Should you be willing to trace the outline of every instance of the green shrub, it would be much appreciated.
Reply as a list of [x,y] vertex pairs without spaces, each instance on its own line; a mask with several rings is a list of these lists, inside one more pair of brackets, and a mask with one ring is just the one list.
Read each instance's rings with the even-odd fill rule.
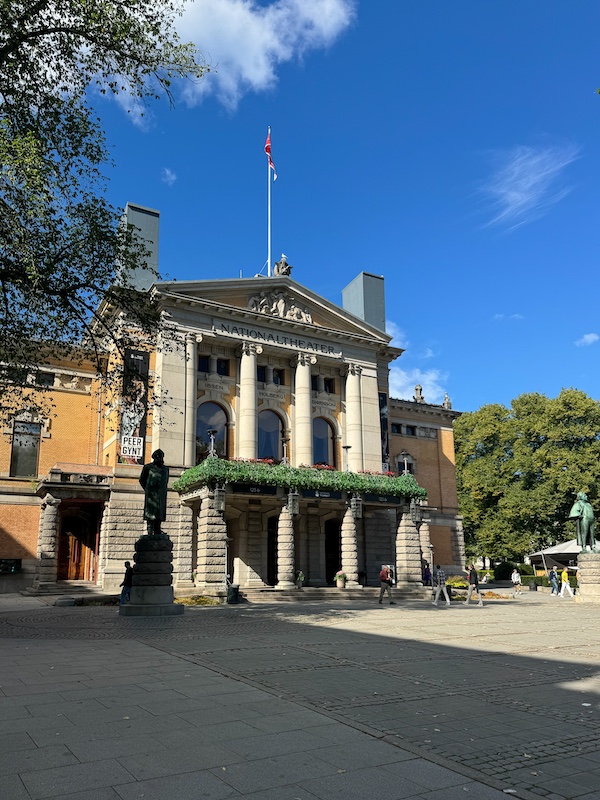
[[494,569],[494,580],[501,581],[510,580],[511,574],[515,568],[515,564],[511,562],[505,561],[497,565]]

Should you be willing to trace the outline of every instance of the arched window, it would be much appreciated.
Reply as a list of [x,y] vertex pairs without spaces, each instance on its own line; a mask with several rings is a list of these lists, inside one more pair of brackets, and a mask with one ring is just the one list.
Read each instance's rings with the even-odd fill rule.
[[36,477],[38,472],[38,459],[41,434],[41,423],[31,421],[31,415],[27,413],[21,413],[19,418],[14,419],[13,426],[11,448],[10,477]]
[[209,431],[214,431],[214,444],[217,455],[221,457],[227,457],[227,416],[223,409],[214,402],[205,402],[198,407],[196,421],[196,463],[200,463],[208,454],[210,450],[211,437]]
[[281,458],[283,431],[282,420],[276,413],[270,410],[263,410],[258,415],[258,458],[280,460]]
[[336,454],[334,434],[334,430],[328,421],[320,417],[313,419],[313,462],[316,464],[326,464],[333,467],[336,467]]

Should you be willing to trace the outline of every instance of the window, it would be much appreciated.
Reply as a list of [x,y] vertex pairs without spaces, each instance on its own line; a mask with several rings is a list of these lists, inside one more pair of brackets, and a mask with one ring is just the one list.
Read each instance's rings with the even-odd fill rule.
[[217,358],[217,374],[223,376],[229,376],[230,372],[229,365],[230,364],[229,359]]
[[210,453],[211,438],[209,431],[214,431],[214,447],[218,456],[227,458],[227,417],[223,409],[214,402],[207,402],[200,405],[197,411],[196,422],[196,463],[200,463]]
[[41,435],[41,424],[22,420],[15,420],[13,426],[10,471],[10,477],[29,477],[37,475],[38,464],[39,446]]
[[44,387],[53,387],[55,379],[55,374],[50,372],[38,372],[35,377],[35,382],[37,386]]
[[410,436],[416,436],[417,434],[417,427],[412,425],[406,425],[405,428],[405,435]]
[[276,385],[285,385],[285,369],[273,368],[273,383]]
[[331,394],[335,394],[335,378],[324,378],[324,392]]
[[391,423],[391,433],[394,434],[401,434],[402,432],[402,427],[400,423]]
[[257,368],[257,381],[260,382],[265,383],[266,381],[266,367],[263,365],[258,365]]
[[319,417],[313,420],[313,462],[316,464],[326,464],[333,467],[336,467],[335,451],[334,432],[332,427],[328,421],[323,418]]
[[274,412],[270,410],[265,410],[258,413],[258,458],[280,460],[281,456],[283,429],[281,418]]
[[209,373],[209,356],[205,355],[198,355],[198,372],[205,373]]
[[318,391],[318,375],[311,375],[311,390],[314,391]]

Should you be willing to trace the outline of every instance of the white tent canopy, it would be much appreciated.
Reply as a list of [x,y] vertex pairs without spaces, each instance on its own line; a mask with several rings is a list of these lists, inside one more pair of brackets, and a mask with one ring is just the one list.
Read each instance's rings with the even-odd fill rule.
[[581,551],[581,547],[575,538],[571,540],[566,541],[532,554],[529,557],[532,563],[535,561],[543,563],[543,567],[547,572],[547,565],[564,565],[571,561],[576,561],[578,555]]

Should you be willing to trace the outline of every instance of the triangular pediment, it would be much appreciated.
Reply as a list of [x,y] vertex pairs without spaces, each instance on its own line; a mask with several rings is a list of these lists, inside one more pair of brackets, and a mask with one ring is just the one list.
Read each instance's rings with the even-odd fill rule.
[[185,299],[206,306],[212,306],[215,312],[221,311],[231,317],[238,314],[246,320],[253,318],[264,325],[285,323],[294,327],[318,329],[324,334],[328,331],[376,341],[385,346],[389,344],[390,336],[286,276],[258,277],[259,278],[161,282],[156,285],[156,289],[164,298]]

